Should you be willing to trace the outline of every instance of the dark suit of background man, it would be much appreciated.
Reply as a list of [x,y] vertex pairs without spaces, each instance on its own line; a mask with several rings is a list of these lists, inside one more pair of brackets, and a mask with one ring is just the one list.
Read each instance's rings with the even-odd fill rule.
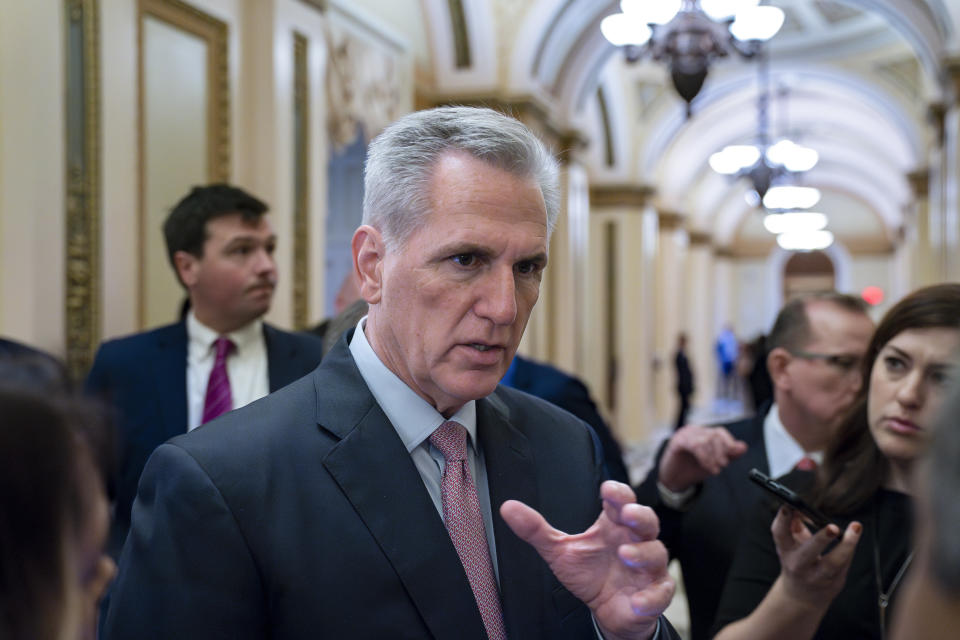
[[546,400],[564,409],[588,423],[595,431],[600,441],[608,478],[629,484],[629,475],[623,460],[621,448],[613,433],[600,414],[583,381],[553,366],[516,355],[500,383]]
[[755,467],[775,478],[792,470],[799,462],[817,461],[860,385],[859,366],[874,328],[862,299],[830,292],[793,300],[780,311],[770,335],[767,361],[774,389],[774,404],[765,406],[755,417],[722,426],[687,425],[677,430],[658,455],[657,464],[636,491],[640,501],[653,506],[661,521],[660,539],[680,562],[689,603],[693,640],[708,639],[742,523],[760,492],[748,479],[748,471]]
[[115,514],[108,549],[117,558],[129,527],[131,507],[144,464],[158,445],[201,424],[207,404],[208,383],[217,370],[216,339],[226,337],[233,341],[220,365],[226,367],[230,398],[219,409],[237,408],[295,381],[316,367],[321,357],[321,342],[312,336],[284,332],[262,322],[261,318],[269,309],[278,274],[273,256],[276,239],[266,215],[267,205],[238,188],[221,184],[195,188],[171,210],[163,228],[170,263],[189,297],[189,312],[174,324],[102,344],[87,380],[87,390],[105,396],[119,410],[119,473]]
[[[522,124],[488,109],[455,107],[410,114],[389,127],[370,145],[365,174],[364,222],[352,239],[353,259],[369,314],[340,340],[314,373],[266,398],[159,447],[145,469],[106,624],[107,639],[368,639],[597,638],[593,619],[609,638],[676,637],[661,615],[674,592],[653,511],[635,503],[629,485],[602,481],[600,449],[587,424],[545,402],[498,384],[513,357],[538,294],[551,229],[559,209],[557,164]],[[454,454],[444,442],[466,448]]]
[[685,424],[690,407],[690,398],[694,391],[694,377],[686,354],[687,338],[685,332],[678,335],[677,349],[674,358],[679,407],[674,429],[678,429]]

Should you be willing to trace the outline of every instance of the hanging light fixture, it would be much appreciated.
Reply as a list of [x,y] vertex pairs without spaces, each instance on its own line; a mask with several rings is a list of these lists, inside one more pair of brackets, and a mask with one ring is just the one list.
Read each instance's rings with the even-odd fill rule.
[[814,206],[819,202],[821,195],[817,188],[790,185],[771,187],[762,198],[764,207],[773,210],[783,210],[808,209]]
[[817,231],[824,229],[828,222],[827,216],[819,212],[805,212],[769,213],[764,218],[763,223],[766,230],[775,235],[786,233]]
[[[797,197],[796,193],[788,196],[776,196],[772,199],[788,197],[788,204],[767,205],[766,196],[773,185],[782,183],[813,168],[820,158],[816,150],[799,144],[786,137],[770,145],[768,110],[770,101],[768,56],[762,51],[759,56],[758,73],[759,92],[757,102],[757,145],[729,145],[709,157],[709,164],[713,170],[723,174],[749,178],[754,190],[745,196],[749,206],[757,206],[761,201],[769,208],[805,208],[814,205],[791,204]],[[789,131],[785,115],[780,127],[785,134]],[[786,113],[785,99],[780,112]],[[811,199],[808,191],[803,201]],[[781,89],[781,94],[786,96],[786,89]]]
[[712,61],[733,51],[746,58],[752,57],[760,51],[762,43],[770,39],[778,32],[784,21],[783,11],[773,6],[759,6],[760,0],[621,0],[621,13],[606,16],[601,23],[601,30],[606,39],[616,46],[624,47],[627,60],[633,63],[647,53],[654,60],[668,63],[674,88],[687,104],[687,116],[691,115],[691,103],[702,87]]
[[777,242],[780,247],[786,250],[801,251],[810,251],[826,249],[834,242],[834,236],[830,231],[824,230],[815,230],[811,231],[797,231],[782,233],[777,236]]

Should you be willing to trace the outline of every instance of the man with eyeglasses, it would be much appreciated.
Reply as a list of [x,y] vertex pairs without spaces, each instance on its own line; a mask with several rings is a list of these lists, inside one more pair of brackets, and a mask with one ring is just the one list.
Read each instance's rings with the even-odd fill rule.
[[767,364],[773,386],[773,403],[760,408],[755,417],[722,426],[687,425],[679,429],[660,450],[655,466],[637,490],[638,502],[652,505],[661,521],[660,539],[681,565],[689,604],[693,640],[708,639],[726,575],[738,541],[741,522],[760,493],[748,480],[747,472],[755,467],[775,478],[796,468],[813,469],[860,386],[860,366],[874,327],[861,298],[832,292],[804,296],[788,302],[779,313],[768,338]]

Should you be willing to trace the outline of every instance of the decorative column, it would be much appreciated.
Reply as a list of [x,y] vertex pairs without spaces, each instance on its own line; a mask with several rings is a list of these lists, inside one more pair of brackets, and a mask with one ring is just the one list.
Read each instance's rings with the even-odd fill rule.
[[945,116],[943,149],[944,153],[944,170],[943,174],[944,202],[942,221],[943,228],[942,279],[953,281],[960,279],[960,216],[960,57],[953,57],[944,61],[943,65],[951,97]]
[[654,381],[657,425],[670,426],[675,418],[678,405],[672,359],[679,333],[688,331],[686,324],[686,293],[688,286],[685,275],[685,264],[689,242],[687,232],[683,227],[684,218],[681,214],[662,210],[658,212],[659,244],[656,263],[656,308],[654,371]]
[[950,177],[946,167],[947,149],[946,116],[948,108],[942,103],[934,103],[928,106],[928,119],[934,131],[935,145],[929,150],[928,167],[927,234],[929,246],[928,269],[927,276],[931,282],[938,282],[944,277],[945,269],[943,250],[944,242],[944,228],[947,185]]
[[520,348],[521,352],[529,357],[548,362],[572,374],[581,375],[584,362],[584,333],[587,281],[586,263],[589,243],[589,189],[586,171],[575,155],[585,144],[576,132],[559,134],[542,119],[542,114],[528,106],[518,112],[502,105],[501,110],[516,116],[556,149],[560,149],[558,156],[561,165],[560,180],[561,199],[559,216],[549,245],[549,264],[542,281],[539,300],[532,314]]
[[933,283],[935,279],[935,249],[932,242],[930,223],[930,171],[926,169],[920,169],[908,174],[907,178],[914,195],[913,205],[908,213],[911,223],[907,233],[905,246],[910,251],[910,262],[912,274],[910,280],[911,289]]
[[549,273],[551,342],[550,347],[550,359],[557,367],[572,373],[581,374],[585,359],[584,336],[587,282],[587,255],[589,239],[589,189],[586,171],[573,152],[581,144],[575,136],[565,136],[568,152],[560,154],[562,200],[560,216],[551,240]]
[[692,401],[694,405],[705,405],[712,401],[716,377],[713,345],[715,333],[714,300],[716,287],[714,279],[715,271],[713,246],[710,234],[702,231],[692,230],[688,232],[689,238],[688,275],[686,282],[686,288],[688,340],[687,354],[695,377],[695,391]]
[[648,203],[653,190],[648,187],[627,185],[596,187],[590,189],[591,226],[586,346],[588,350],[585,373],[595,398],[607,415],[619,439],[625,446],[647,440],[655,421],[654,398],[651,366],[653,353],[655,259],[658,245],[656,212]]

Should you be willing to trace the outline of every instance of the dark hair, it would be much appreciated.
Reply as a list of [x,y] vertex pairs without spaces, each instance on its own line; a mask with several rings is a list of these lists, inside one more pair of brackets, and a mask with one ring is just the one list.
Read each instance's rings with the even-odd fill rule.
[[865,354],[861,372],[862,383],[854,402],[825,451],[824,463],[819,470],[814,500],[825,510],[837,514],[848,514],[865,504],[886,481],[889,471],[889,462],[876,445],[869,428],[867,406],[871,373],[880,351],[890,340],[906,330],[944,327],[960,329],[960,283],[951,283],[924,287],[909,294],[888,311],[878,325]]
[[782,348],[788,350],[801,349],[807,345],[811,338],[811,330],[807,310],[810,304],[816,302],[825,302],[833,304],[852,313],[866,314],[868,309],[866,303],[860,297],[834,292],[820,292],[797,297],[788,302],[780,311],[770,332],[766,339],[768,352],[775,348]]
[[88,401],[66,396],[46,395],[18,390],[0,389],[0,637],[12,640],[43,640],[56,638],[62,621],[68,574],[65,542],[79,539],[89,522],[102,475],[95,472],[98,460],[91,443],[99,438],[93,430],[106,428],[99,419],[104,415]]
[[174,206],[164,223],[163,229],[169,261],[175,272],[174,254],[178,251],[185,251],[199,258],[203,256],[203,249],[207,236],[206,226],[208,221],[222,216],[239,213],[246,222],[255,222],[268,211],[267,205],[252,195],[237,187],[222,183],[203,186],[196,186]]

